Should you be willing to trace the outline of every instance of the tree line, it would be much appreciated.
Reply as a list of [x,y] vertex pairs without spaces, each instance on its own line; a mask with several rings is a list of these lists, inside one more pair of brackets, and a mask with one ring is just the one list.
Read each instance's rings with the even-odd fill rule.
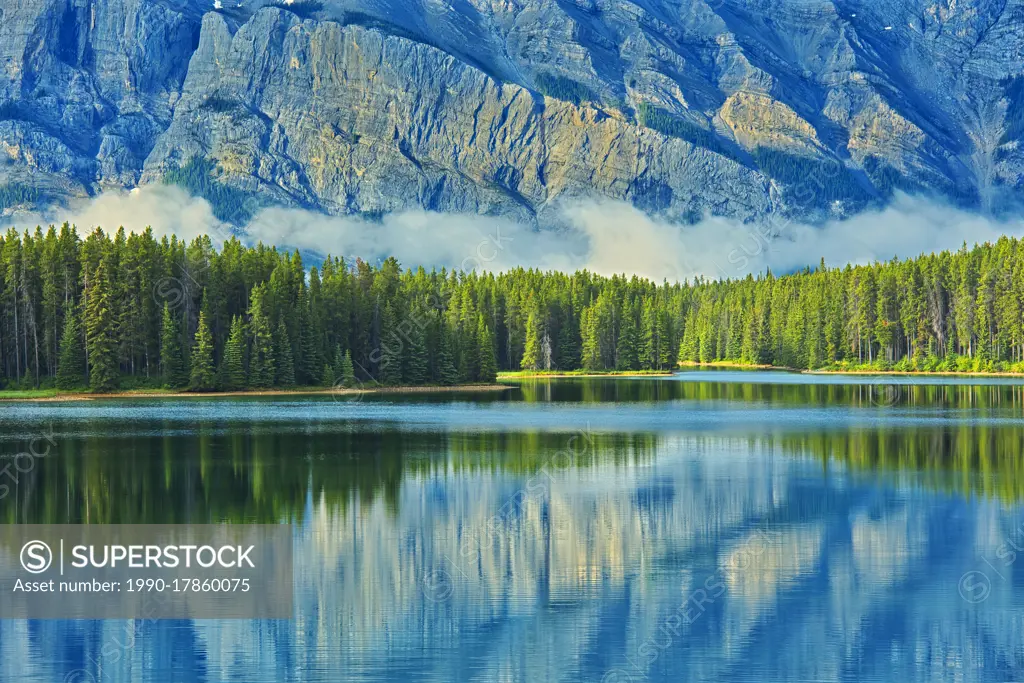
[[377,383],[385,385],[449,385],[493,382],[499,370],[669,370],[684,362],[731,362],[799,368],[861,368],[934,371],[1024,371],[1024,250],[1017,239],[871,265],[808,269],[778,277],[770,272],[741,279],[656,283],[636,277],[515,269],[501,274],[402,268],[393,257],[378,265],[332,257],[308,269],[299,253],[229,239],[216,249],[208,236],[191,240],[97,229],[83,238],[67,224],[23,233],[11,229],[0,237],[0,385],[9,388],[52,387],[101,391],[150,387],[186,388],[207,391]]

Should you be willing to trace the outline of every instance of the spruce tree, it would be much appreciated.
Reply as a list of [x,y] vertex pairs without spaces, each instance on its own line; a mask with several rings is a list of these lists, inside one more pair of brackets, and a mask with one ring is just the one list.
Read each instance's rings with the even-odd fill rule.
[[638,346],[638,333],[634,307],[626,303],[623,308],[616,353],[616,366],[618,370],[626,371],[639,369]]
[[313,315],[310,310],[305,288],[300,291],[299,310],[299,346],[300,354],[297,364],[296,372],[298,381],[305,386],[316,386],[321,380],[321,370],[323,365],[313,321]]
[[337,380],[334,368],[329,364],[325,364],[322,375],[323,386],[334,388],[337,384]]
[[539,314],[535,311],[531,311],[527,319],[525,348],[520,365],[523,370],[540,370],[542,366],[542,348],[541,350],[543,332]]
[[660,329],[658,324],[657,309],[653,298],[646,298],[643,303],[641,325],[639,363],[642,369],[661,369],[661,348]]
[[240,317],[236,315],[232,320],[229,337],[225,346],[222,364],[222,385],[225,390],[237,391],[246,387],[246,380],[244,363],[245,349],[245,333],[244,326]]
[[265,389],[273,386],[275,378],[273,336],[265,306],[265,289],[263,285],[255,285],[250,296],[250,304],[248,312],[249,322],[250,354],[250,369],[249,385],[258,389]]
[[482,314],[478,316],[477,330],[479,382],[490,384],[496,382],[498,369],[495,354],[493,336]]
[[577,321],[568,310],[558,333],[558,354],[557,361],[559,369],[568,370],[579,368],[581,343]]
[[[422,325],[414,324],[410,330],[407,350],[404,357],[403,382],[409,385],[421,385],[426,383],[430,380],[429,360],[426,342],[426,331]],[[422,320],[424,316],[419,316],[415,320]]]
[[695,308],[691,306],[687,313],[684,324],[683,335],[680,344],[678,356],[680,361],[695,362],[699,362],[699,351],[700,343],[698,329],[697,317]]
[[69,390],[81,387],[85,384],[85,359],[81,335],[76,316],[73,310],[68,310],[65,317],[65,322],[60,342],[60,354],[56,382],[57,389]]
[[190,390],[198,392],[207,392],[216,389],[216,375],[214,369],[213,352],[214,352],[212,335],[208,326],[205,313],[200,313],[199,322],[191,355]]
[[331,366],[333,370],[333,373],[336,379],[342,379],[344,376],[344,366],[343,368],[345,353],[342,352],[341,344],[336,344],[334,350],[332,358]]
[[172,313],[168,302],[164,302],[161,326],[161,341],[160,350],[162,375],[164,387],[169,389],[178,388],[184,385],[182,362],[182,352],[180,344],[180,331],[176,320]]
[[340,366],[340,379],[346,388],[355,388],[357,385],[357,380],[355,374],[354,365],[352,360],[350,351],[346,351],[342,359]]
[[295,382],[293,355],[290,340],[283,321],[279,321],[274,337],[275,379],[277,385],[287,387],[294,386]]
[[406,347],[406,340],[400,338],[397,331],[397,316],[390,300],[385,307],[381,324],[381,334],[378,365],[378,380],[385,385],[392,386],[402,384],[402,361],[407,351]]
[[600,350],[600,340],[598,318],[595,305],[585,307],[581,316],[581,363],[584,370],[595,371],[603,369]]
[[441,335],[439,346],[438,364],[437,368],[438,376],[438,383],[445,386],[452,386],[457,384],[459,378],[454,356],[452,345],[451,335],[446,326],[442,324]]
[[115,321],[110,299],[111,295],[107,264],[104,259],[96,270],[94,279],[88,293],[85,317],[86,340],[89,362],[89,386],[93,392],[110,392],[118,387],[119,375]]

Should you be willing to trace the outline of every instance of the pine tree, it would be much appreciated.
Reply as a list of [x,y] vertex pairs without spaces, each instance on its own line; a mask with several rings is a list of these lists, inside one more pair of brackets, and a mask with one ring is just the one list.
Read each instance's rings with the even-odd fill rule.
[[542,343],[543,331],[539,313],[536,311],[531,311],[527,319],[525,348],[520,365],[523,370],[538,370],[542,369]]
[[216,387],[216,375],[214,369],[213,353],[214,351],[212,335],[207,322],[205,313],[200,313],[199,322],[191,355],[190,390],[198,392],[213,391]]
[[246,379],[244,362],[245,350],[245,332],[242,320],[237,314],[232,320],[229,337],[225,346],[222,364],[222,385],[225,390],[237,391],[246,387]]
[[661,340],[657,316],[657,308],[653,298],[648,298],[643,302],[640,338],[639,363],[643,369],[660,369],[662,364],[661,355]]
[[639,369],[638,334],[634,307],[628,304],[623,306],[623,310],[616,352],[616,369],[626,371]]
[[685,319],[683,332],[678,355],[680,361],[693,362],[698,362],[700,358],[699,354],[700,342],[699,338],[697,317],[695,309],[692,304],[688,311]]
[[289,387],[294,386],[295,379],[293,355],[290,341],[283,321],[280,321],[273,339],[274,352],[275,381],[278,386]]
[[571,311],[567,311],[558,333],[558,350],[557,363],[559,368],[563,370],[570,370],[580,367],[580,355],[581,343],[578,324]]
[[477,330],[479,378],[480,382],[489,384],[496,382],[498,369],[495,354],[493,336],[482,314],[478,316]]
[[388,302],[385,307],[381,325],[381,337],[378,366],[378,378],[381,383],[388,386],[400,385],[402,381],[402,373],[403,357],[407,351],[406,346],[406,341],[399,336],[397,330],[397,317],[392,303]]
[[343,384],[347,388],[355,388],[358,384],[350,351],[346,351],[340,363],[340,378]]
[[315,386],[321,381],[320,372],[323,365],[313,321],[313,315],[310,310],[305,287],[300,291],[299,310],[299,344],[300,354],[297,365],[297,378],[301,384],[308,386]]
[[81,334],[74,311],[70,310],[66,313],[64,327],[60,342],[60,355],[56,383],[57,388],[63,390],[69,390],[81,387],[85,384],[85,360]]
[[[426,342],[426,330],[422,325],[413,324],[408,337],[408,347],[404,357],[403,380],[407,385],[421,385],[427,383],[430,378],[429,360]],[[415,317],[416,320],[423,320],[423,315]]]
[[581,318],[581,363],[584,370],[597,371],[604,369],[601,358],[600,339],[597,315],[595,310],[596,306],[592,305],[584,308]]
[[442,325],[437,369],[438,373],[438,383],[444,386],[452,386],[458,384],[458,372],[455,362],[452,346],[451,333],[444,325]]
[[333,370],[333,373],[336,379],[342,379],[344,376],[344,361],[345,353],[342,352],[341,345],[337,344],[334,349],[331,366]]
[[162,375],[164,387],[171,389],[180,387],[184,385],[182,362],[182,352],[180,344],[180,332],[176,320],[172,315],[169,303],[165,301],[161,324],[161,346],[160,350]]
[[266,309],[265,299],[266,295],[264,285],[257,285],[252,290],[248,312],[249,322],[250,354],[250,386],[260,389],[265,389],[273,386],[275,378],[274,353],[273,337]]
[[337,384],[337,380],[334,369],[330,364],[325,364],[322,375],[323,386],[335,388]]
[[117,342],[115,334],[115,321],[110,299],[111,295],[107,264],[102,261],[95,273],[95,278],[89,290],[85,316],[86,344],[89,361],[89,386],[93,392],[108,392],[117,388],[119,379],[119,370],[117,360]]

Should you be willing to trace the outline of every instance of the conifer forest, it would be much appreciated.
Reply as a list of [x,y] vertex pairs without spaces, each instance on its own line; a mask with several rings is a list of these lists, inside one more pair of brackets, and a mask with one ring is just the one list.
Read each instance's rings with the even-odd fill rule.
[[630,275],[606,277],[582,270],[572,274],[521,269],[494,274],[404,267],[392,258],[378,265],[333,256],[311,266],[297,253],[230,239],[218,246],[205,236],[187,243],[174,237],[96,230],[84,237],[67,224],[23,233],[12,229],[0,237],[0,387],[8,389],[47,388],[97,391],[159,387],[197,391],[224,391],[281,387],[447,385],[492,383],[499,371],[534,370],[638,371],[675,369],[680,363],[730,362],[802,369],[856,369],[963,372],[1024,371],[1024,247],[1015,239],[872,265],[819,267],[788,274],[765,273],[740,279],[656,283]]

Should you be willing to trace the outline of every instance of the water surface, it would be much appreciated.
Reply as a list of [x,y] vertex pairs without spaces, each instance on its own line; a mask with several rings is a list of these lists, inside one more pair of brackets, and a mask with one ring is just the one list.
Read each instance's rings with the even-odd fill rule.
[[0,502],[5,523],[290,522],[295,539],[294,621],[90,622],[0,621],[0,681],[91,682],[336,681],[1012,681],[1024,676],[1024,574],[1015,547],[1024,548],[1023,385],[1013,379],[885,378],[714,371],[655,378],[522,381],[506,394],[393,395],[344,401],[326,397],[158,399],[0,405],[0,456],[7,458],[52,438],[53,446]]

